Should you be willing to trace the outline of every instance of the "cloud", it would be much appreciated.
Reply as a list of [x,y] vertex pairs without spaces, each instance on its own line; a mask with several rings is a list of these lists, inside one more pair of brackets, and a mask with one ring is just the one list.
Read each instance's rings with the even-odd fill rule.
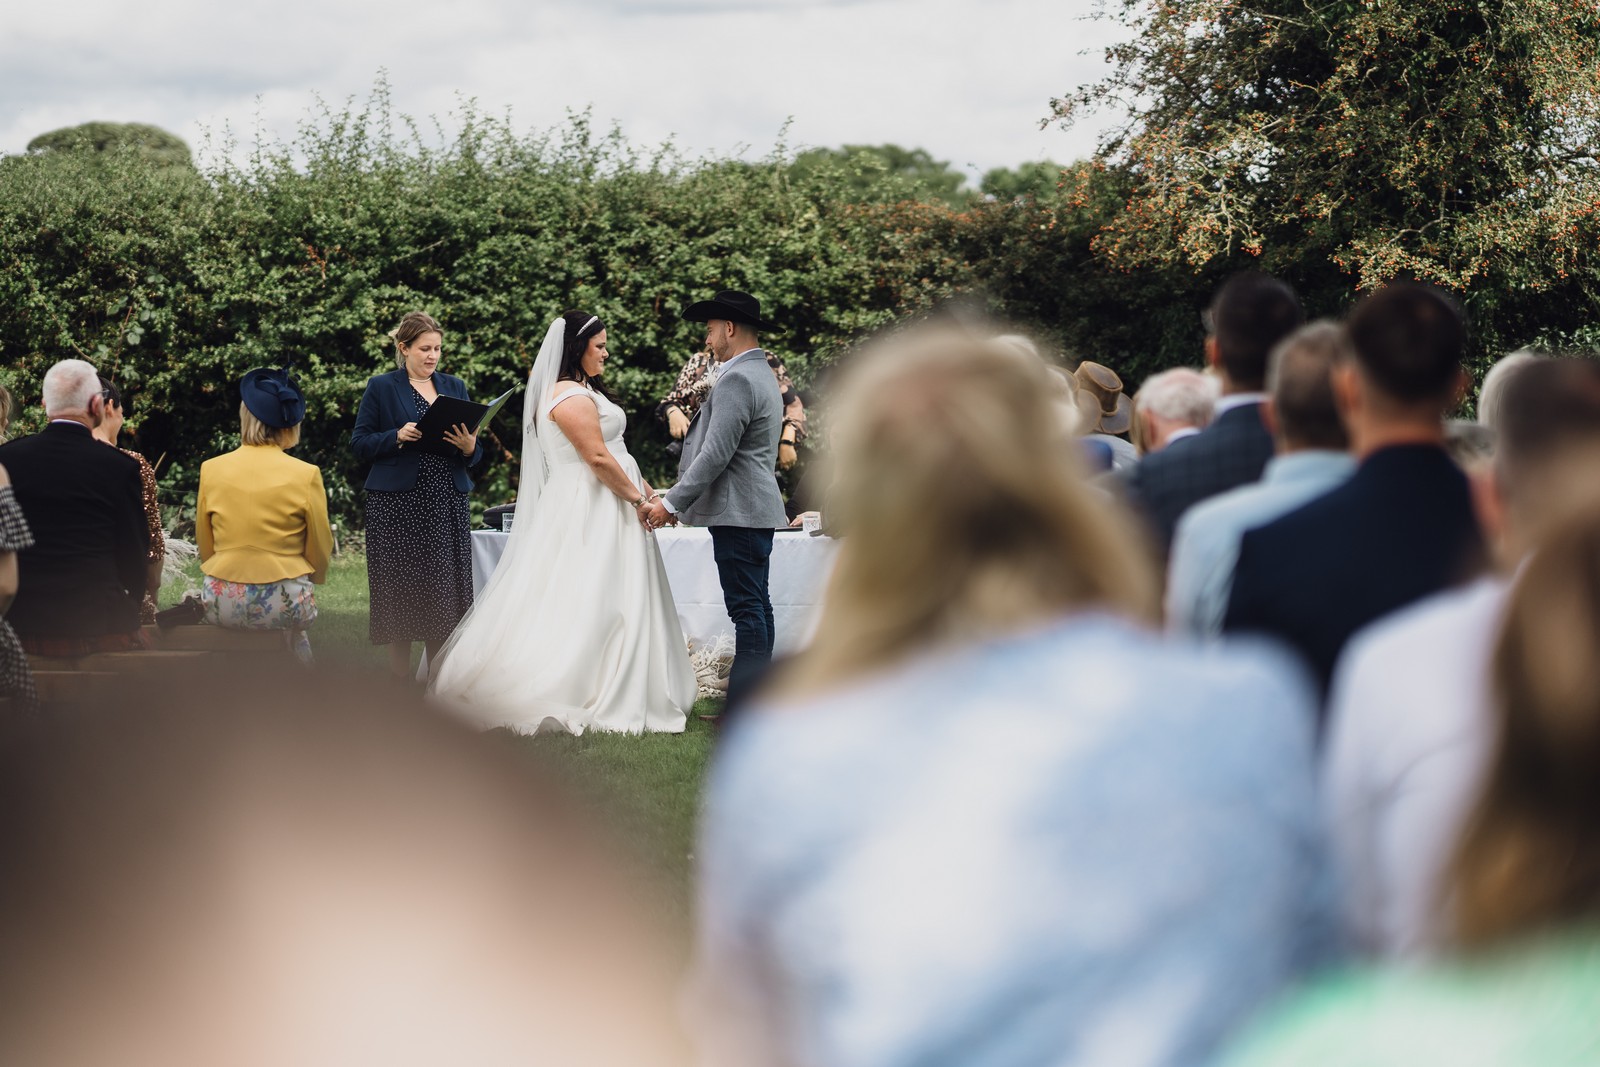
[[527,7],[508,0],[462,0],[445,8],[412,0],[280,0],[267,6],[150,0],[133,16],[116,0],[73,0],[23,7],[0,42],[0,98],[12,104],[0,118],[0,151],[15,152],[44,130],[95,119],[154,122],[198,144],[205,129],[250,133],[258,122],[269,134],[288,138],[320,97],[333,101],[366,97],[379,70],[387,70],[396,111],[448,121],[465,97],[527,129],[557,126],[571,109],[592,107],[597,123],[617,122],[632,141],[645,146],[673,138],[692,153],[767,152],[789,120],[792,144],[895,143],[924,148],[972,172],[1046,157],[1066,161],[1091,151],[1094,131],[1039,130],[1049,99],[1102,72],[1099,53],[1114,37],[1116,27],[1084,20],[1095,0],[551,0]]

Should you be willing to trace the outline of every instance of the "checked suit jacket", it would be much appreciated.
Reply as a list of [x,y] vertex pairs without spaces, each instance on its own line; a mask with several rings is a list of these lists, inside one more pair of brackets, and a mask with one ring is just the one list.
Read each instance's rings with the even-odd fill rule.
[[1440,446],[1398,445],[1378,450],[1366,458],[1346,482],[1295,511],[1243,535],[1224,627],[1226,633],[1256,633],[1280,640],[1301,655],[1326,693],[1345,644],[1354,633],[1381,617],[1436,592],[1475,577],[1484,564],[1486,551],[1472,503],[1468,480]]
[[1162,450],[1146,456],[1124,479],[1124,488],[1134,509],[1145,517],[1156,539],[1163,560],[1167,557],[1179,518],[1194,504],[1231,489],[1259,480],[1275,449],[1273,438],[1261,421],[1259,402],[1228,409],[1198,434],[1182,438]]

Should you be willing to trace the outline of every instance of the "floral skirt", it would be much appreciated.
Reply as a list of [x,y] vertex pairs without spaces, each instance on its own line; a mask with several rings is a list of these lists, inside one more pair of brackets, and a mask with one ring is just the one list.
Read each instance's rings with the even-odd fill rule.
[[201,591],[205,622],[231,629],[284,630],[292,650],[300,661],[308,664],[312,662],[310,644],[305,632],[317,618],[313,583],[309,575],[265,584],[234,583],[210,576],[205,577]]

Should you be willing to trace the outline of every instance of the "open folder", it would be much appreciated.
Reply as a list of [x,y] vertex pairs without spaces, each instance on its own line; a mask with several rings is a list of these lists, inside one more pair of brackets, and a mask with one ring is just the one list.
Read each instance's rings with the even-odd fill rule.
[[416,425],[422,437],[409,447],[442,456],[460,455],[460,450],[445,440],[444,434],[457,425],[465,425],[476,435],[482,431],[516,391],[515,386],[487,404],[483,404],[440,394]]

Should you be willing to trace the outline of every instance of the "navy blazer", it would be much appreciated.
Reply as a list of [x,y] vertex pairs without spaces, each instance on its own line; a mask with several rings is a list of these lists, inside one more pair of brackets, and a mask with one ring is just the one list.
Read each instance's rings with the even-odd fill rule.
[[[406,423],[417,421],[411,386],[404,368],[370,378],[361,400],[351,438],[352,450],[359,461],[372,465],[364,484],[364,489],[395,492],[411,490],[415,485],[422,451],[402,449],[395,434]],[[455,487],[462,493],[470,492],[474,484],[466,469],[481,460],[484,451],[481,441],[470,458],[456,454],[451,458]],[[432,381],[438,394],[470,400],[465,383],[456,377],[435,371]]]
[[1167,447],[1143,458],[1123,480],[1132,506],[1147,518],[1163,558],[1167,556],[1177,523],[1184,512],[1193,505],[1218,494],[1259,480],[1276,446],[1261,420],[1259,402],[1228,409],[1198,434],[1181,438]]
[[51,422],[40,432],[0,446],[0,462],[10,474],[16,499],[33,533],[34,546],[18,551],[19,589],[6,617],[16,632],[25,637],[88,637],[139,631],[141,607],[150,540],[137,461],[95,439],[88,428],[73,422]]
[[1256,632],[1282,640],[1304,657],[1326,692],[1343,646],[1355,632],[1382,616],[1473,576],[1483,566],[1485,553],[1466,478],[1441,448],[1431,445],[1401,445],[1381,449],[1366,458],[1347,482],[1282,518],[1244,534],[1223,629],[1228,632]]

